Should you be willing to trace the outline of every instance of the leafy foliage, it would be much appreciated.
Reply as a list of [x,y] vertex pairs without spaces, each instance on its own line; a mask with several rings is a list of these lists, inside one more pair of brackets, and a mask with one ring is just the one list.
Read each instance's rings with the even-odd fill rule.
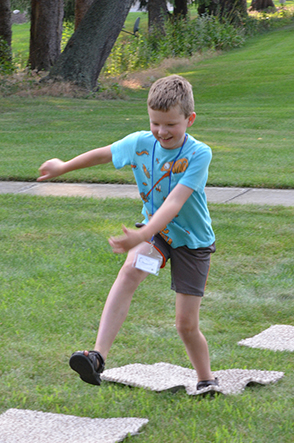
[[243,19],[242,25],[243,25],[247,36],[255,35],[275,29],[281,27],[281,25],[285,26],[291,24],[294,18],[294,12],[293,8],[284,9],[283,8],[276,11],[265,11],[252,13]]
[[18,9],[24,11],[29,9],[31,4],[31,1],[29,0],[10,0],[10,5],[12,10]]
[[12,74],[15,70],[15,68],[14,64],[12,60],[10,47],[9,46],[7,42],[0,35],[0,74],[8,75]]
[[74,23],[75,17],[75,0],[65,0],[64,3],[64,19],[67,23],[68,22]]
[[74,25],[72,21],[70,20],[63,23],[63,29],[61,43],[61,51],[63,51],[67,43],[74,31]]
[[159,63],[166,58],[181,57],[190,57],[194,54],[208,50],[227,50],[242,46],[247,38],[289,24],[293,22],[294,14],[292,9],[281,9],[274,13],[268,12],[251,14],[245,17],[239,16],[238,23],[232,24],[224,18],[206,14],[192,18],[168,20],[165,25],[165,34],[159,31],[150,33],[146,31],[139,34],[138,38],[126,37],[122,40],[117,41],[107,61],[103,71],[106,76],[114,76],[146,68]]
[[163,59],[171,57],[187,57],[191,56],[197,52],[209,49],[225,50],[241,46],[245,41],[243,28],[236,28],[232,25],[228,23],[221,23],[217,17],[206,15],[191,20],[189,19],[183,20],[167,21],[165,28],[165,36],[158,32],[154,32],[150,34],[146,32],[141,34],[137,39],[131,39],[127,38],[123,41],[118,42],[114,47],[104,69],[104,73],[110,76],[121,74],[139,69],[146,68],[155,63],[161,62]]

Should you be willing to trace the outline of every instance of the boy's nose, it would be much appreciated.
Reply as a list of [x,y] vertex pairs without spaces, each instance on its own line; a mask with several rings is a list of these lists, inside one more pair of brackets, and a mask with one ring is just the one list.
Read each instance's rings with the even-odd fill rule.
[[168,132],[167,128],[165,127],[160,127],[158,131],[159,135],[166,135]]

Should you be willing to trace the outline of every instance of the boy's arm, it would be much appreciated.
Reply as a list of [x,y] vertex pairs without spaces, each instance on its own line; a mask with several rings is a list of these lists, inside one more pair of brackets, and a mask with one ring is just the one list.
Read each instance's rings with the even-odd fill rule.
[[155,213],[147,224],[138,230],[132,230],[128,229],[123,226],[124,235],[116,238],[111,237],[109,241],[114,253],[123,253],[128,251],[139,244],[150,239],[161,230],[177,215],[184,204],[193,192],[193,189],[179,183],[168,196],[162,205]]
[[40,176],[36,181],[42,181],[50,179],[71,171],[101,164],[108,163],[112,161],[111,145],[102,148],[98,148],[87,152],[80,155],[66,162],[64,162],[56,158],[49,160],[42,164],[40,168],[39,167]]

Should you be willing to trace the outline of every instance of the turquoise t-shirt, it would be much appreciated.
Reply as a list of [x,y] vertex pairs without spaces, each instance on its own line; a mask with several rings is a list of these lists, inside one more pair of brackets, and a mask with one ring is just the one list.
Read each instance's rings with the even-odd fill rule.
[[216,240],[211,225],[211,220],[207,206],[207,199],[204,191],[208,175],[208,169],[212,155],[211,150],[208,146],[188,135],[183,147],[171,150],[163,148],[156,140],[151,131],[140,131],[129,135],[111,146],[113,164],[118,170],[126,165],[131,165],[143,204],[142,214],[144,215],[144,223],[147,223],[150,217],[162,204],[172,189],[179,183],[195,190],[183,206],[178,214],[160,233],[165,240],[174,248],[185,245],[192,249],[209,246]]

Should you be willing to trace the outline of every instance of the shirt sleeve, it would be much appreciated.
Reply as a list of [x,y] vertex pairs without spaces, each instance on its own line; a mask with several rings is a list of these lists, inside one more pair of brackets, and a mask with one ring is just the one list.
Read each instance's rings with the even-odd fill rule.
[[115,168],[118,169],[131,164],[134,157],[134,153],[136,150],[138,139],[140,132],[135,132],[112,144],[111,148],[112,156],[112,161]]
[[180,178],[179,183],[184,185],[198,192],[203,192],[206,185],[207,180],[208,176],[208,170],[212,155],[211,149],[203,143],[201,143],[193,154],[189,160],[189,165],[182,177]]

